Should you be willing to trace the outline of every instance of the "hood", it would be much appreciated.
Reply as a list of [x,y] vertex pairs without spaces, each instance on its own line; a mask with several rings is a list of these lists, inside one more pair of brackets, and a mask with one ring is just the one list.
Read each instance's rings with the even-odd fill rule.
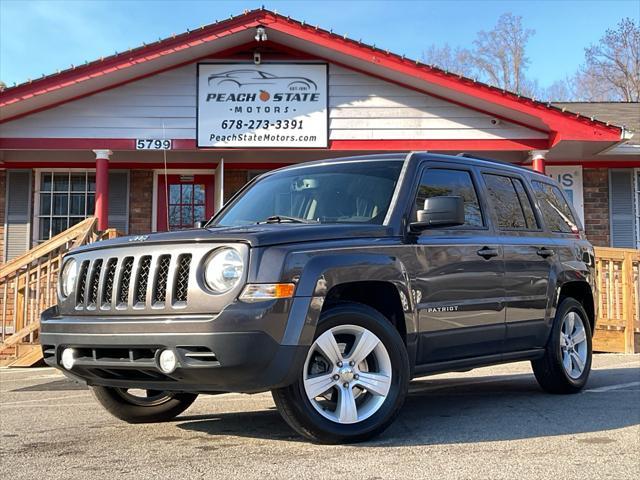
[[339,240],[370,237],[383,237],[392,235],[391,227],[378,225],[330,224],[309,224],[275,223],[268,224],[232,227],[214,227],[203,229],[193,229],[170,232],[153,233],[146,235],[135,235],[97,242],[77,248],[73,252],[79,252],[97,249],[125,246],[185,243],[194,242],[198,243],[211,242],[229,243],[238,242],[246,243],[253,247],[259,247],[291,243]]

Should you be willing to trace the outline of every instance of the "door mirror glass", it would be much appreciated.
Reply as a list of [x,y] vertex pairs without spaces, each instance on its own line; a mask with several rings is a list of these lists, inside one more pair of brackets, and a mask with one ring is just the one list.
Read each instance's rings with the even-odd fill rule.
[[464,199],[460,196],[437,196],[425,199],[423,209],[417,211],[417,221],[410,224],[412,231],[421,231],[429,228],[458,226],[465,224]]

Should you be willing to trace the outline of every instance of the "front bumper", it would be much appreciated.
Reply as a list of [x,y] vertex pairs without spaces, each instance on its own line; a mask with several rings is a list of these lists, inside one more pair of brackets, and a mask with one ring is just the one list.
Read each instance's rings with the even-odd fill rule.
[[[102,317],[73,317],[60,315],[56,306],[42,313],[40,339],[46,363],[63,371],[66,375],[90,385],[157,390],[197,392],[259,392],[291,384],[299,373],[309,346],[286,342],[288,329],[289,313],[301,310],[290,305],[295,300],[282,300],[251,305],[231,305],[216,316],[198,316]],[[159,351],[171,348],[178,356],[178,367],[170,374],[161,373],[156,361]],[[74,348],[77,354],[76,363],[70,371],[65,370],[60,363],[64,348]]]

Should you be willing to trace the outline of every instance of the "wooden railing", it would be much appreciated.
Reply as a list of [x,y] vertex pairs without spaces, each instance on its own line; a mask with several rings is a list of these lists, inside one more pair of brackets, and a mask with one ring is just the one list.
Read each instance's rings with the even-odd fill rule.
[[626,353],[635,353],[640,352],[640,250],[596,247],[597,281],[599,290],[598,307],[598,316],[593,344],[594,351]]
[[0,364],[25,366],[31,365],[41,359],[41,354],[38,342],[39,317],[41,312],[56,303],[57,297],[56,292],[58,275],[62,257],[69,249],[96,241],[115,237],[120,234],[113,228],[102,232],[97,231],[97,222],[94,217],[90,217],[47,241],[33,248],[23,255],[0,266]]

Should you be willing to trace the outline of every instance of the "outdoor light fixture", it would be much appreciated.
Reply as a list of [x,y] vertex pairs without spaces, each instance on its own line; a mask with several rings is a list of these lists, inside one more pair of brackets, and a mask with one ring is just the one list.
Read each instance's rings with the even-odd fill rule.
[[267,37],[266,30],[264,27],[257,27],[256,33],[255,37],[254,37],[257,42],[263,41],[267,41]]

